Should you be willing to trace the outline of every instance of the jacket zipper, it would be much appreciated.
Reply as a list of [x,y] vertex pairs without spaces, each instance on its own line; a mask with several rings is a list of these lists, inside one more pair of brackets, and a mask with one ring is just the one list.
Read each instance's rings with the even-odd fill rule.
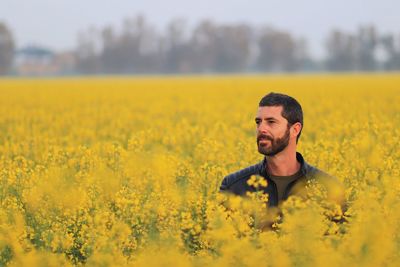
[[278,192],[277,187],[274,181],[267,176],[267,181],[273,185],[274,193],[274,197],[275,203],[273,204],[277,206],[279,202],[278,196]]

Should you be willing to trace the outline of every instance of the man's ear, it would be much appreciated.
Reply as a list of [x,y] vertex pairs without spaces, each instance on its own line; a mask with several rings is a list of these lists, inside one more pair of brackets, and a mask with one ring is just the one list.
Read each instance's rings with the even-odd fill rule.
[[296,138],[299,134],[302,128],[302,126],[300,122],[297,122],[291,126],[291,128],[292,134],[296,136]]

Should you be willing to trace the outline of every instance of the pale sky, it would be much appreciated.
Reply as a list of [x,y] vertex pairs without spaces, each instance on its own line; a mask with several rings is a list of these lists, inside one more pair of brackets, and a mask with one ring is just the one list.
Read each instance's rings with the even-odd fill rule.
[[127,0],[6,0],[0,0],[0,21],[6,22],[13,32],[18,47],[33,44],[42,45],[52,49],[61,50],[71,49],[76,45],[77,33],[91,26],[101,27],[107,24],[111,24],[116,27],[120,27],[123,18],[132,17],[138,14],[144,14],[149,22],[161,30],[171,19],[179,17],[186,18],[190,26],[205,18],[210,18],[219,23],[245,22],[255,26],[270,25],[277,28],[290,31],[294,36],[307,38],[309,42],[309,51],[316,56],[321,55],[323,48],[322,44],[328,33],[333,28],[339,28],[346,31],[355,31],[360,25],[373,24],[383,33],[388,32],[400,34],[400,0],[333,0],[329,1],[317,0],[205,0],[201,1],[179,0],[147,0],[143,1]]

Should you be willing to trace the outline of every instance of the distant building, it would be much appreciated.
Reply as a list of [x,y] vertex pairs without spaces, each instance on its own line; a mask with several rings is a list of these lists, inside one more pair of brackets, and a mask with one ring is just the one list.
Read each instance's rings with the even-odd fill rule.
[[73,74],[74,72],[76,62],[75,58],[75,54],[72,52],[68,52],[56,53],[48,49],[38,46],[27,46],[16,51],[14,57],[14,68],[17,75],[26,76],[47,76],[58,75]]

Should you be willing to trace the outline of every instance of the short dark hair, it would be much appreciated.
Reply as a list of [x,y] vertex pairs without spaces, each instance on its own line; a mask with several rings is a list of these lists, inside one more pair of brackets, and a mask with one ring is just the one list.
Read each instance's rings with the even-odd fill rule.
[[301,123],[302,127],[297,137],[296,142],[297,143],[302,131],[303,125],[303,115],[302,108],[298,101],[292,97],[284,94],[277,93],[271,92],[262,98],[259,103],[259,107],[270,106],[283,106],[282,115],[288,122],[288,127],[289,127],[297,122]]

